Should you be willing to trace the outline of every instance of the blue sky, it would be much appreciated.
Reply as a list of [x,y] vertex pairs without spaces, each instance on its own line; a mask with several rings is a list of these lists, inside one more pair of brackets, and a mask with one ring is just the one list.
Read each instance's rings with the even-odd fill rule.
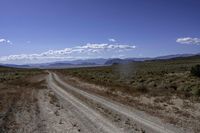
[[162,55],[186,53],[200,53],[200,0],[113,0],[0,0],[0,63],[15,63],[19,64],[36,63],[60,60],[69,60],[89,58],[107,58],[118,57],[122,58],[131,57],[153,57]]

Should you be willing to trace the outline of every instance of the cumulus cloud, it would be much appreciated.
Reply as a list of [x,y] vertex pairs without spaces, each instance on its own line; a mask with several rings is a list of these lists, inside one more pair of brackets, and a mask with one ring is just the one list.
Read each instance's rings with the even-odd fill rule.
[[101,44],[95,43],[89,43],[84,45],[67,48],[59,50],[49,50],[45,52],[34,54],[28,54],[12,55],[0,57],[0,62],[6,62],[20,60],[25,60],[31,62],[29,61],[36,60],[40,61],[39,60],[43,61],[50,60],[62,60],[66,59],[71,60],[75,59],[94,58],[98,56],[99,57],[103,57],[108,54],[109,55],[122,55],[118,53],[122,53],[128,50],[132,50],[136,48],[137,47],[133,45],[121,44],[113,44],[99,43]]
[[3,38],[0,38],[0,44],[11,44],[11,41]]
[[198,38],[184,37],[186,38],[179,38],[175,41],[178,43],[183,44],[191,44],[200,45],[200,39]]
[[4,39],[0,39],[0,43],[6,42],[6,40]]
[[112,38],[108,39],[110,42],[116,42],[116,40]]
[[113,44],[105,44],[107,43],[103,44],[105,43],[101,44],[91,44],[89,43],[83,46],[79,46],[74,48],[88,49],[133,49],[137,47],[135,46],[127,45],[115,44],[117,45]]

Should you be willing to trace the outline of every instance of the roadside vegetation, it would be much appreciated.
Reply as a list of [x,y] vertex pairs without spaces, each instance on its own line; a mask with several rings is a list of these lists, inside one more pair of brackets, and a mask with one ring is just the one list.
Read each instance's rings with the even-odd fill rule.
[[86,91],[95,93],[126,105],[131,106],[139,110],[144,111],[147,113],[160,118],[167,123],[173,124],[179,127],[183,127],[190,130],[195,133],[200,133],[200,103],[199,105],[200,97],[200,83],[199,72],[200,56],[193,56],[195,57],[179,58],[167,60],[156,60],[140,62],[134,62],[127,64],[114,64],[110,66],[100,67],[84,68],[62,69],[54,71],[63,76],[66,82],[83,89]]
[[113,64],[112,66],[100,67],[87,68],[63,69],[58,71],[64,74],[74,76],[79,78],[85,81],[112,88],[112,91],[120,91],[135,94],[140,94],[146,93],[153,96],[157,96],[177,94],[178,95],[185,98],[193,96],[199,96],[200,86],[199,74],[200,70],[200,57],[198,56],[196,57],[180,58],[168,60],[160,60],[140,62],[135,62],[127,64]]
[[[32,77],[36,76],[43,73],[43,72],[37,69],[18,69],[14,68],[0,67],[0,128],[0,132],[20,132],[21,127],[27,125],[27,120],[30,123],[35,121],[31,121],[34,117],[34,119],[35,120],[39,119],[39,109],[37,103],[38,100],[37,97],[38,90],[44,88],[44,86],[43,81],[39,82],[36,82],[32,81]],[[22,115],[22,114],[26,114],[27,115]]]
[[200,65],[195,65],[197,66],[193,66],[191,69],[191,74],[195,76],[200,77]]
[[[23,80],[24,83],[26,82],[26,78],[29,78],[30,77],[38,74],[42,72],[38,69],[20,69],[14,68],[0,67],[0,82],[5,84],[6,83],[17,83],[17,81],[20,82],[18,81],[22,82],[19,80]],[[20,83],[19,83],[17,84],[22,85],[24,85]]]
[[[200,133],[200,79],[199,74],[200,56],[193,56],[195,57],[180,58],[165,60],[155,60],[140,62],[134,62],[126,64],[114,64],[110,66],[85,68],[75,68],[65,69],[49,70],[55,72],[68,83],[80,89],[84,89],[84,91],[102,96],[132,107],[156,117],[161,118],[164,122],[176,125],[185,129],[188,129],[195,133]],[[40,112],[38,101],[39,101],[38,95],[40,91],[38,90],[46,90],[43,88],[47,88],[45,80],[46,73],[42,70],[36,69],[23,69],[0,67],[0,132],[14,132],[18,131],[28,124],[37,126],[30,129],[39,129],[42,127],[39,122],[41,121]],[[46,96],[49,98],[49,103],[60,108],[57,103],[58,99],[47,90]],[[34,118],[36,124],[31,123]]]

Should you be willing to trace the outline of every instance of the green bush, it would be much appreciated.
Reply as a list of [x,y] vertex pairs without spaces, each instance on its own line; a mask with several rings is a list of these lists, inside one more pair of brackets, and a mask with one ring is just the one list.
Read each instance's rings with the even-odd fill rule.
[[200,77],[200,65],[197,65],[191,68],[191,74],[195,76]]

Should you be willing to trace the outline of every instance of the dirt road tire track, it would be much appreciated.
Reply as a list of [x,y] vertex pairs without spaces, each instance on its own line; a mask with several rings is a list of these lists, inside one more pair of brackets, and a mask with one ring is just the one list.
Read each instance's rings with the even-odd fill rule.
[[80,118],[88,129],[90,130],[88,131],[99,133],[121,133],[122,131],[110,122],[104,118],[99,114],[90,108],[88,107],[72,95],[71,94],[67,92],[56,84],[53,80],[52,74],[51,73],[48,79],[49,86],[59,95],[65,99],[66,101],[71,103],[76,109],[76,111],[78,110],[80,114],[83,114],[85,119]]
[[[123,130],[117,126],[111,123],[100,115],[95,111],[87,106],[79,100],[75,98],[72,94],[70,94],[67,90],[73,91],[85,97],[94,101],[98,104],[100,104],[109,109],[114,111],[112,112],[116,112],[136,122],[140,129],[141,128],[145,130],[141,130],[141,132],[164,133],[174,133],[183,132],[174,127],[168,128],[169,127],[164,127],[161,123],[159,124],[144,118],[135,113],[130,110],[119,104],[116,104],[103,98],[86,92],[72,86],[66,83],[59,78],[59,76],[54,73],[50,73],[48,78],[48,82],[49,86],[53,88],[56,93],[63,97],[68,101],[71,101],[74,106],[79,110],[81,111],[82,109],[82,113],[92,121],[95,123],[95,120],[92,118],[95,117],[98,119],[98,123],[95,124],[101,127],[100,133],[101,132],[125,132],[125,130]],[[91,112],[88,114],[86,113]],[[93,114],[93,116],[90,115]]]

